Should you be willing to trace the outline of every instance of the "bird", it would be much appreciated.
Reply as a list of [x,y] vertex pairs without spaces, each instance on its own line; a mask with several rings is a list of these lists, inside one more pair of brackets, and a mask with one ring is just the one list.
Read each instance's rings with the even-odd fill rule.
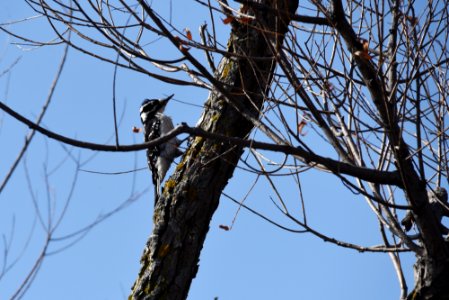
[[[448,193],[446,189],[442,187],[438,187],[434,190],[429,190],[427,194],[428,194],[429,203],[432,211],[436,219],[438,220],[441,232],[445,234],[449,234],[449,231],[441,222],[443,216],[449,216],[449,214],[445,208],[448,203]],[[412,212],[409,210],[406,215],[401,221],[401,225],[403,225],[406,232],[410,230],[415,222]]]
[[[174,128],[174,127],[171,117],[164,114],[165,107],[174,94],[162,99],[144,99],[140,108],[140,116],[144,131],[144,141],[148,142],[165,135]],[[147,159],[149,168],[152,174],[152,180],[154,187],[154,206],[156,206],[161,194],[161,184],[170,166],[174,159],[182,154],[178,147],[180,144],[180,140],[174,137],[165,142],[147,149]]]

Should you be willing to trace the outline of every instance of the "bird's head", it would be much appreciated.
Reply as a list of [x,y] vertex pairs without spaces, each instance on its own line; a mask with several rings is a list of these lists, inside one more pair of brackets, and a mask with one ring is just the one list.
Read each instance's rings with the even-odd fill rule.
[[157,113],[162,113],[164,110],[168,102],[174,95],[174,94],[162,99],[145,99],[142,103],[140,109],[140,114],[142,122],[143,123],[145,123],[147,119],[154,117]]

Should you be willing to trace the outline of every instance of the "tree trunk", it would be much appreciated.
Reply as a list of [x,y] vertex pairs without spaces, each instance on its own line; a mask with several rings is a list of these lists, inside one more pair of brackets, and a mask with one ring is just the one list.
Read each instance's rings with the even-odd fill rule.
[[418,257],[414,266],[415,276],[415,289],[408,295],[407,300],[449,300],[449,263],[447,262],[436,261],[426,256],[423,257]]
[[[132,289],[131,299],[186,299],[191,282],[197,273],[199,257],[214,212],[217,208],[222,191],[231,177],[243,151],[242,147],[195,136],[192,140],[174,174],[165,184],[163,194],[154,212],[154,228],[141,259],[142,266],[137,279]],[[271,81],[275,67],[275,53],[284,40],[284,35],[287,31],[291,16],[297,9],[298,1],[272,0],[258,0],[256,9],[243,4],[240,10],[255,17],[253,20],[234,18],[231,23],[232,29],[228,44],[229,55],[222,59],[214,77],[223,84],[211,92],[201,119],[199,127],[211,132],[233,137],[246,138],[254,126],[241,112],[243,110],[252,117],[257,119]]]

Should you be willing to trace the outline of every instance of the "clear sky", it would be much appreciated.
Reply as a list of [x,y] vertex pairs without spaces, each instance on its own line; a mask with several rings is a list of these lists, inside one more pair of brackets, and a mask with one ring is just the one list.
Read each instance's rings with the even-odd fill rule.
[[[127,202],[127,206],[83,235],[51,242],[50,252],[57,252],[46,258],[32,285],[23,299],[126,299],[140,266],[139,260],[152,227],[153,196],[150,176],[147,169],[119,175],[92,174],[84,170],[111,173],[146,167],[145,153],[100,153],[68,147],[37,134],[9,184],[0,197],[0,230],[4,243],[0,244],[0,253],[9,250],[6,262],[0,260],[0,269],[19,259],[0,280],[0,299],[9,299],[30,270],[45,240],[43,225],[49,214],[58,217],[68,202],[67,212],[55,232],[54,237],[64,237],[88,225]],[[232,299],[370,299],[399,299],[398,281],[388,255],[356,252],[327,243],[311,235],[286,232],[244,210],[238,211],[238,206],[223,197],[212,221],[199,263],[199,272],[193,282],[189,296],[191,300]],[[112,92],[113,66],[70,49],[64,69],[48,111],[42,125],[65,136],[93,142],[113,144]],[[313,171],[300,175],[310,222],[315,228],[336,238],[369,246],[381,244],[377,221],[361,196],[348,192],[340,182],[327,175]],[[20,58],[12,71],[0,77],[0,100],[30,119],[35,119],[45,101],[63,52],[63,45],[36,48],[26,45],[16,45],[17,39],[0,32],[0,74]],[[174,100],[167,109],[176,123],[196,124],[208,91],[190,87],[169,86],[141,74],[119,68],[117,76],[116,94],[118,115],[123,116],[119,127],[120,144],[130,144],[142,141],[142,136],[131,132],[132,126],[140,126],[139,105],[144,98],[161,97],[175,92]],[[22,145],[28,129],[0,111],[0,180],[4,176]],[[299,229],[279,213],[269,199],[273,194],[265,179],[261,179],[244,203],[288,227]],[[208,21],[208,16],[189,0],[172,6],[173,18],[181,28],[190,27],[194,38],[198,39],[197,27]],[[1,1],[0,6],[0,24],[36,15],[23,1]],[[41,18],[7,26],[7,28],[45,41],[53,38],[50,29]],[[237,169],[225,192],[242,201],[256,177]],[[277,183],[291,205],[299,207],[298,189],[279,179]],[[402,255],[409,287],[413,287],[412,271],[413,255]],[[225,44],[229,28],[218,23],[220,38]],[[232,231],[223,231],[218,225],[230,225],[238,213]],[[36,218],[36,205],[40,210],[43,222]],[[174,49],[156,48],[159,53]],[[76,161],[81,163],[78,173]],[[193,52],[200,58],[204,54]]]

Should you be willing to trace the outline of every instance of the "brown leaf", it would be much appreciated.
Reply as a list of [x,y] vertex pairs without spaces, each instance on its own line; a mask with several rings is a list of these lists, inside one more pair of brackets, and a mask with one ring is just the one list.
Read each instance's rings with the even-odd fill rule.
[[364,39],[361,39],[361,41],[363,49],[364,52],[368,52],[369,48],[369,44],[368,40]]
[[304,127],[307,125],[307,121],[303,119],[302,119],[298,125],[297,130],[298,128],[298,133],[303,136],[304,136],[308,133],[302,132],[304,131]]
[[192,40],[192,34],[189,28],[185,28],[186,36],[188,40]]
[[143,130],[141,128],[134,126],[132,128],[132,132],[135,133],[139,133]]
[[222,21],[224,24],[228,24],[235,20],[233,16],[228,16],[224,19],[222,19]]
[[369,52],[361,51],[356,51],[355,50],[354,55],[367,60],[371,60],[373,58],[367,53]]
[[225,231],[229,231],[230,230],[229,226],[225,225],[219,225],[219,228],[225,230]]
[[418,22],[418,18],[410,16],[406,16],[406,18],[411,24],[415,26],[418,25],[419,21]]
[[364,39],[359,39],[359,41],[362,45],[362,50],[355,51],[354,54],[355,55],[359,57],[367,60],[371,60],[372,58],[369,54],[369,44],[368,40]]

